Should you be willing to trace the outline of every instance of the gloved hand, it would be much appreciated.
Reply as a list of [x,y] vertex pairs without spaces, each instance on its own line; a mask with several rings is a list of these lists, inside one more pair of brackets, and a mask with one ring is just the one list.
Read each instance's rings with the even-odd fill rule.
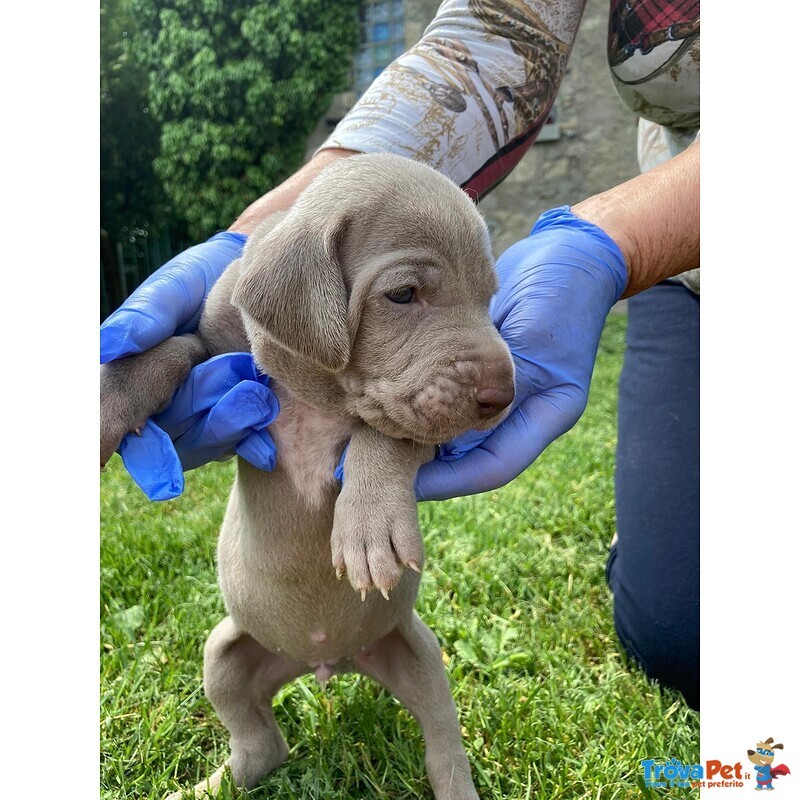
[[566,206],[543,213],[528,236],[505,251],[496,263],[500,287],[490,306],[491,317],[512,352],[516,370],[516,394],[510,415],[493,432],[471,432],[441,447],[436,459],[422,466],[418,474],[416,486],[419,499],[442,499],[490,490],[509,482],[531,464],[550,443],[575,425],[585,408],[599,340],[609,310],[623,292],[627,282],[627,266],[617,244],[598,227],[574,215]]
[[119,451],[126,468],[151,501],[171,499],[181,494],[184,488],[184,472],[213,460],[218,460],[236,453],[258,468],[269,471],[275,468],[276,446],[265,428],[278,415],[279,403],[269,387],[269,378],[259,373],[250,353],[236,353],[217,356],[197,366],[178,390],[168,408],[148,421],[140,436],[129,434],[122,441]]
[[[184,486],[183,471],[237,453],[259,468],[271,471],[275,463],[275,445],[264,428],[278,413],[278,403],[268,386],[268,378],[259,374],[249,354],[238,353],[218,356],[194,368],[165,411],[146,424],[141,436],[127,435],[119,448],[125,466],[150,499],[169,499],[180,495]],[[178,255],[154,273],[100,326],[101,363],[143,352],[171,336],[195,330],[206,298],[213,285],[231,262],[240,256],[247,236],[239,233],[222,232]]]
[[150,349],[171,336],[195,331],[197,327],[204,301],[212,287],[230,263],[240,256],[247,237],[243,234],[226,231],[217,234],[206,241],[179,254],[146,279],[121,306],[105,320],[100,329],[100,364]]

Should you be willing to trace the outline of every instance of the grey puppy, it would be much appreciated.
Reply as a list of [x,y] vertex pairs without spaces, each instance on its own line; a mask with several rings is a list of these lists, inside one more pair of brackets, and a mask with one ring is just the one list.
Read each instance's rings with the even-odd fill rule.
[[[392,155],[359,155],[329,167],[309,186],[289,213],[271,216],[251,235],[241,259],[230,265],[209,295],[196,335],[176,336],[142,355],[111,363],[101,369],[101,464],[105,463],[125,435],[166,405],[192,366],[218,353],[251,350],[260,369],[270,376],[282,410],[269,430],[279,450],[276,470],[267,474],[241,459],[218,544],[218,576],[228,615],[211,633],[204,652],[204,689],[231,736],[229,761],[194,789],[198,797],[215,793],[228,766],[237,785],[252,787],[287,758],[288,749],[270,707],[280,686],[312,670],[323,683],[333,674],[354,671],[373,677],[395,695],[419,721],[425,738],[427,773],[437,800],[477,799],[437,638],[413,611],[424,559],[413,485],[418,468],[434,455],[434,446],[472,428],[487,429],[501,422],[514,395],[514,364],[487,311],[497,284],[488,232],[479,213],[459,187],[425,165]],[[348,441],[341,492],[333,474]]]

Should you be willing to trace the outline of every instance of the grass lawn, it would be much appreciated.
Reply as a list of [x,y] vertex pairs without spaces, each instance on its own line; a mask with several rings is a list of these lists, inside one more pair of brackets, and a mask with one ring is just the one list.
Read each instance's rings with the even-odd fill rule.
[[[652,684],[626,663],[613,629],[611,597],[603,578],[607,546],[614,531],[613,476],[617,383],[624,345],[625,317],[612,315],[603,336],[588,409],[579,424],[510,485],[496,492],[419,506],[428,559],[416,608],[440,639],[478,792],[483,800],[582,798],[589,800],[662,796],[638,789],[642,758],[673,757],[696,764],[699,754],[699,719],[676,694]],[[102,478],[101,731],[102,798],[161,798],[167,790],[190,786],[214,770],[227,757],[227,734],[202,692],[202,647],[209,632],[225,614],[215,577],[215,544],[234,470],[234,462],[210,465],[188,475],[185,495],[169,503],[148,503],[116,458]],[[310,675],[284,688],[275,699],[275,713],[291,749],[289,761],[250,793],[231,791],[230,797],[303,799],[433,798],[425,777],[423,741],[417,723],[391,696],[364,677],[335,677],[324,691]],[[673,790],[668,796],[688,795],[690,790]]]

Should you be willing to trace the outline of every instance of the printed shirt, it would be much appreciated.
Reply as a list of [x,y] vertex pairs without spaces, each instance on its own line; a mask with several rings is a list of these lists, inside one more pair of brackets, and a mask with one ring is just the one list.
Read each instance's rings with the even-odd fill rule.
[[[364,152],[392,152],[427,162],[478,198],[492,189],[516,165],[544,126],[566,67],[586,0],[445,0],[419,42],[384,69],[319,149],[335,147]],[[639,160],[642,170],[650,169],[690,145],[699,131],[699,0],[610,0],[608,58],[617,92],[639,117]],[[699,291],[699,270],[680,276],[694,291]]]

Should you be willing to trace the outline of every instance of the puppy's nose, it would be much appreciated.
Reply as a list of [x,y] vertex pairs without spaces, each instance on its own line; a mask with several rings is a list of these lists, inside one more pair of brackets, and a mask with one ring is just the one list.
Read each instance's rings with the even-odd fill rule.
[[489,385],[476,388],[475,397],[478,407],[480,416],[484,418],[490,417],[498,413],[507,407],[512,403],[515,394],[513,385]]

